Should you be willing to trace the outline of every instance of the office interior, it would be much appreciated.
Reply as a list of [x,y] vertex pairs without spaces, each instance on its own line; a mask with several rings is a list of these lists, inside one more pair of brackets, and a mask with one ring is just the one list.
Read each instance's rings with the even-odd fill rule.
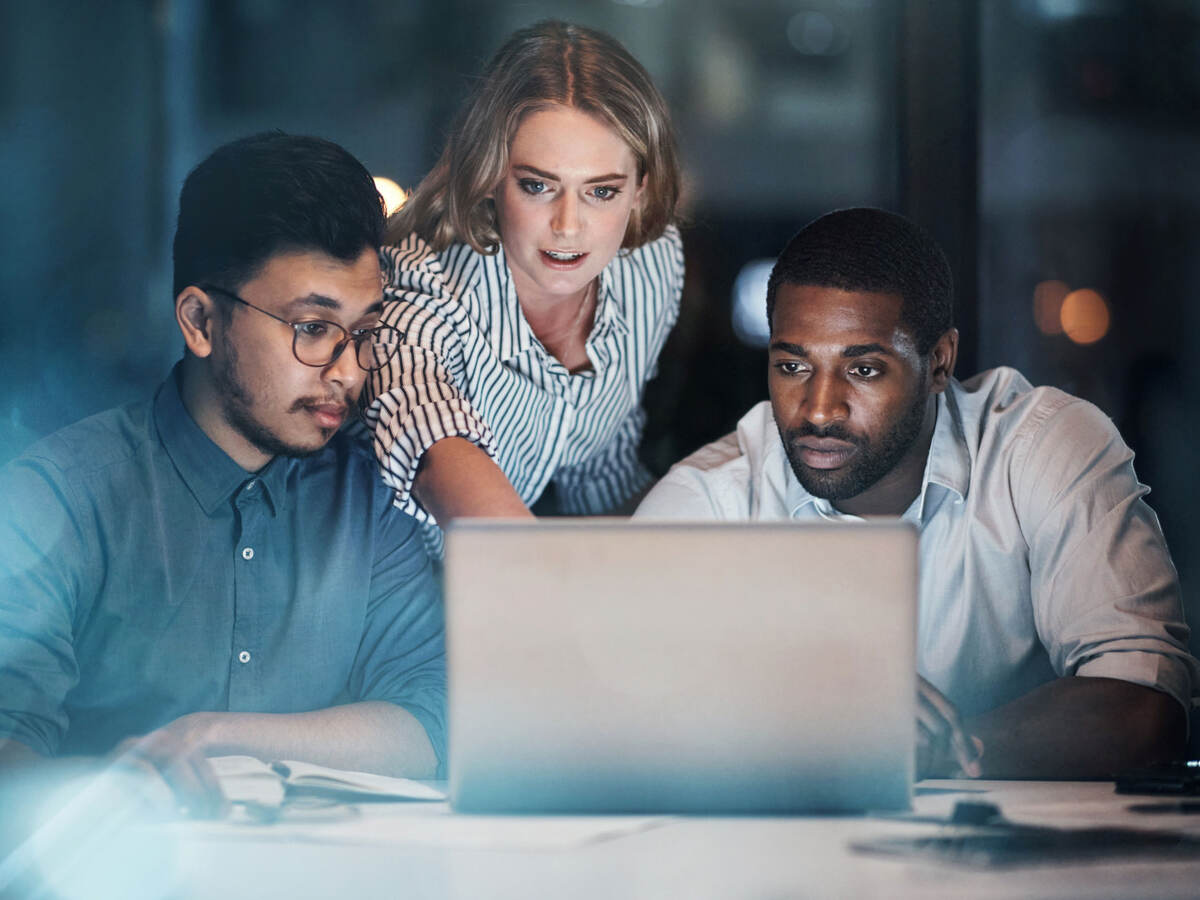
[[179,186],[190,167],[226,139],[270,128],[324,136],[345,145],[376,175],[411,188],[433,163],[456,104],[491,53],[514,28],[551,16],[603,28],[619,39],[646,65],[671,105],[685,166],[684,227],[687,275],[681,315],[648,393],[644,458],[657,474],[694,448],[731,430],[741,413],[766,395],[762,289],[772,257],[800,225],[831,208],[871,204],[902,212],[926,226],[947,250],[956,278],[960,378],[1002,363],[1093,401],[1113,418],[1131,447],[1181,574],[1191,623],[1200,622],[1200,527],[1188,508],[1194,497],[1200,374],[1187,349],[1200,330],[1200,181],[1193,171],[1200,147],[1200,6],[1181,0],[613,0],[116,0],[104,3],[54,1],[0,4],[0,165],[5,185],[0,211],[0,361],[0,463],[71,420],[151,393],[183,350],[172,316],[170,245]]

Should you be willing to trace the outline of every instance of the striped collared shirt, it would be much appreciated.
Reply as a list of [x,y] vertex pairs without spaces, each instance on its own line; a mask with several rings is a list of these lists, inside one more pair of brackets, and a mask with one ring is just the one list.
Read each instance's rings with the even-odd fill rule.
[[553,481],[562,513],[591,515],[613,509],[644,488],[650,479],[637,454],[644,422],[641,400],[645,383],[655,374],[657,358],[678,314],[684,272],[681,240],[674,226],[659,239],[635,250],[619,253],[601,273],[594,325],[585,347],[593,368],[572,374],[541,345],[521,311],[503,251],[483,256],[462,243],[435,254],[416,234],[380,252],[386,280],[382,322],[405,333],[403,344],[387,366],[371,375],[364,400],[367,420],[386,483],[395,491],[396,505],[425,523],[431,550],[440,548],[440,535],[430,515],[415,502],[410,492],[422,453],[439,439],[457,435],[475,442],[495,459],[524,502],[531,505]]

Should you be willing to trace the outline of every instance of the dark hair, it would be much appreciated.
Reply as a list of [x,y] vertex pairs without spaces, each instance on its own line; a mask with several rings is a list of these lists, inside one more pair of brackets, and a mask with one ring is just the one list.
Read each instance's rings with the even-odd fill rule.
[[385,208],[370,174],[359,161],[337,144],[322,139],[273,131],[246,137],[221,146],[191,171],[182,187],[173,251],[175,296],[189,285],[207,283],[233,291],[252,278],[269,258],[281,252],[316,250],[348,263],[354,261],[366,247],[378,248],[382,241]]
[[789,241],[772,269],[767,288],[767,316],[771,324],[778,287],[785,284],[827,287],[848,291],[895,294],[902,298],[901,322],[916,340],[918,353],[924,356],[953,324],[953,284],[949,262],[938,244],[918,225],[899,215],[875,208],[851,208],[828,213],[805,226]]
[[646,176],[644,198],[632,213],[621,247],[638,247],[659,237],[674,220],[680,189],[680,174],[674,136],[666,104],[646,71],[618,41],[602,31],[549,19],[516,31],[496,53],[461,109],[438,162],[388,224],[387,241],[397,243],[415,231],[437,252],[456,242],[465,242],[481,253],[495,253],[501,242],[494,206],[488,197],[502,181],[508,165],[508,152],[521,121],[530,113],[556,104],[576,109],[604,122],[626,142],[637,160],[638,177]]

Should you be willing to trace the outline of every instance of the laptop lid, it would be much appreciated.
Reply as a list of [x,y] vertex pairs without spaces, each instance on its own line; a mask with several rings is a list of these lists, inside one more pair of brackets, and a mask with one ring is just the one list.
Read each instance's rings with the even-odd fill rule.
[[908,808],[914,769],[917,533],[898,520],[864,523],[674,523],[597,519],[528,521],[462,520],[448,530],[445,555],[451,803],[463,811],[664,812],[766,812]]

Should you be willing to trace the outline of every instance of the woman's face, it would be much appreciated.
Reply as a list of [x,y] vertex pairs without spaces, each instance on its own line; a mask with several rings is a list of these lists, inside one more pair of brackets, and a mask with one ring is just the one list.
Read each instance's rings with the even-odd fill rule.
[[615,131],[594,117],[573,108],[557,105],[528,114],[518,127],[510,149],[508,170],[493,195],[501,239],[518,296],[524,305],[581,300],[583,292],[620,249],[631,213],[641,201],[645,179],[638,179],[636,158],[630,147]]

